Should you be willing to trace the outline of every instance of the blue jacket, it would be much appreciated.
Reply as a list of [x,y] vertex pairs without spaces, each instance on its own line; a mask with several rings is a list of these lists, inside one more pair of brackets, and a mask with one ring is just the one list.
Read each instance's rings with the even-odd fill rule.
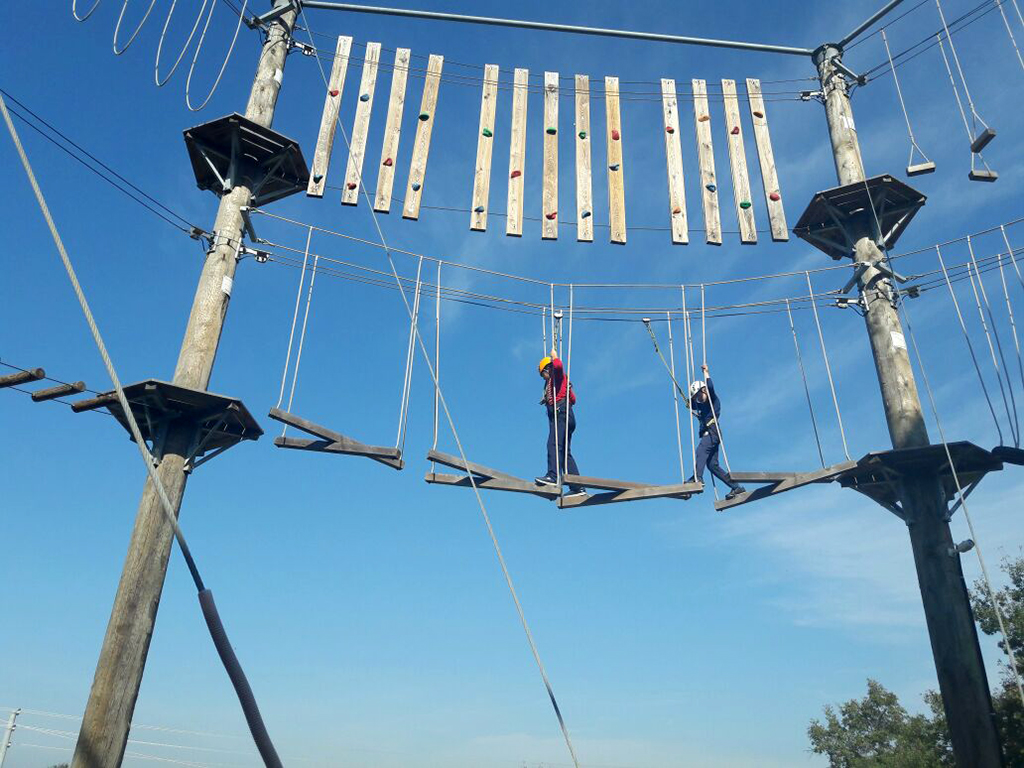
[[700,435],[702,436],[708,431],[712,421],[716,420],[720,417],[721,411],[720,401],[715,391],[712,380],[709,376],[706,380],[706,384],[708,392],[708,398],[703,402],[698,402],[695,396],[690,399],[689,404],[689,408],[700,423]]

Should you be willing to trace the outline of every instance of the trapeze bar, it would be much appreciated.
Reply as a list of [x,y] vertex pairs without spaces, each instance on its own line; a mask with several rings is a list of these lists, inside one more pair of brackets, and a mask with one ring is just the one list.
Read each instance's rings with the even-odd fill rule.
[[401,470],[404,466],[400,449],[396,448],[368,445],[277,408],[272,408],[267,416],[312,435],[318,439],[279,437],[273,443],[278,447],[326,453],[332,453],[363,456],[390,467]]

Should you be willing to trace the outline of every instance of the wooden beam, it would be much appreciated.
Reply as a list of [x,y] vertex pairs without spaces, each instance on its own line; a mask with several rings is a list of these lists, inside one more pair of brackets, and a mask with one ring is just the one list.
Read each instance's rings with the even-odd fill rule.
[[322,198],[326,182],[336,131],[338,117],[350,55],[352,42],[352,36],[339,36],[337,43],[323,110],[307,191],[308,196]]
[[558,117],[559,77],[557,72],[544,72],[544,138],[542,212],[542,239],[557,240],[558,232]]
[[624,178],[619,91],[619,81],[617,77],[605,77],[605,99],[606,111],[609,209],[610,241],[615,244],[626,244],[626,225],[624,191]]
[[106,393],[93,398],[84,399],[76,401],[71,404],[72,411],[75,413],[81,413],[87,411],[96,410],[100,408],[107,407],[117,402],[117,398],[115,394],[111,393]]
[[590,120],[590,96],[588,76],[576,74],[575,76],[576,154],[577,242],[593,242],[593,216]]
[[769,131],[766,112],[759,79],[747,78],[746,83],[750,110],[753,123],[754,136],[757,149],[770,224],[771,234],[773,241],[788,241],[789,235]]
[[489,199],[489,191],[494,140],[495,120],[499,74],[499,66],[494,64],[487,64],[484,71],[478,139],[470,227],[473,231],[485,231],[487,227]]
[[740,232],[740,239],[743,244],[756,244],[757,240],[756,226],[745,151],[736,84],[735,80],[722,79],[722,86],[726,128],[735,208]]
[[512,475],[472,462],[463,462],[461,458],[453,455],[434,450],[429,450],[427,456],[428,460],[454,468],[491,478],[503,478],[509,480],[522,480]]
[[706,80],[693,79],[692,84],[694,103],[694,119],[700,172],[706,241],[708,244],[721,245],[722,240],[717,187],[718,183],[715,168],[710,114],[708,104]]
[[56,386],[38,390],[31,393],[31,397],[34,402],[42,402],[59,398],[67,395],[80,393],[86,390],[84,382],[80,381],[75,383],[61,384]]
[[649,486],[578,497],[563,497],[559,499],[559,507],[564,508],[599,505],[663,498],[686,498],[703,492],[703,483],[686,483],[679,484],[656,486]]
[[383,145],[376,187],[374,210],[387,214],[390,210],[395,173],[397,165],[402,122],[411,52],[409,48],[398,48],[396,52]]
[[359,186],[362,182],[362,170],[371,115],[381,47],[381,43],[371,42],[366,44],[366,50],[355,115],[350,140],[350,149],[346,171],[345,186],[342,192],[341,202],[345,205],[357,205],[360,194]]
[[506,478],[474,477],[472,481],[468,475],[456,475],[427,472],[425,478],[427,483],[448,485],[458,487],[472,487],[473,483],[481,490],[494,490],[529,494],[549,500],[557,499],[559,495],[556,491],[547,491],[540,487],[526,481],[514,478],[510,479]]
[[523,199],[525,178],[526,126],[528,99],[529,73],[528,69],[516,68],[514,74],[513,99],[507,205],[506,235],[518,237],[522,235],[523,215]]
[[[359,456],[372,459],[386,466],[400,470],[405,467],[399,451],[397,456],[383,455],[373,450],[352,449],[351,440],[344,443],[321,439],[309,438],[298,438],[283,436],[279,436],[273,441],[276,447],[322,453],[330,453]],[[363,446],[367,448],[376,448],[371,446]]]
[[420,110],[403,211],[403,218],[414,220],[418,219],[426,171],[433,125],[435,121],[443,63],[443,56],[432,54],[429,57]]
[[593,488],[612,490],[624,490],[649,487],[653,484],[640,483],[575,475],[566,473],[563,477],[565,483],[571,486],[578,485]]
[[[780,473],[776,476],[782,478],[777,481],[740,495],[731,500],[715,501],[715,510],[722,511],[737,506],[805,486],[812,483],[829,482],[857,467],[859,462],[855,460],[851,460],[810,472],[800,473]],[[739,478],[752,473],[735,473],[731,475],[740,482]]]
[[41,368],[38,368],[0,376],[0,388],[10,387],[41,380],[45,378],[45,371]]
[[669,200],[669,209],[672,243],[677,244],[688,244],[688,228],[685,196],[684,173],[683,169],[676,84],[674,79],[661,79],[662,93],[663,117],[667,165]]
[[[398,448],[369,445],[353,439],[322,426],[277,408],[272,408],[267,415],[271,418],[329,442],[332,446],[331,452],[346,453],[361,455],[396,459],[401,458],[401,453]],[[282,445],[282,447],[296,447],[293,445]],[[290,438],[279,438],[286,441]]]

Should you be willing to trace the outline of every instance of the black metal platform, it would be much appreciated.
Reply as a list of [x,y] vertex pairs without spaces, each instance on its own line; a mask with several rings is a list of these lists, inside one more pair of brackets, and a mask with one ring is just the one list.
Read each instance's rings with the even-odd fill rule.
[[398,448],[369,445],[353,439],[322,426],[277,408],[271,408],[268,417],[312,435],[319,439],[297,438],[282,436],[276,437],[273,444],[277,447],[325,453],[343,454],[367,457],[389,467],[399,470],[405,468],[401,452]]
[[252,190],[252,206],[258,206],[277,200],[305,189],[309,179],[309,171],[298,143],[273,130],[262,126],[237,113],[184,130],[184,138],[198,187],[222,195],[242,182]]
[[[855,490],[871,498],[903,519],[903,511],[899,506],[900,491],[898,485],[904,477],[926,473],[937,473],[942,482],[947,502],[956,496],[957,489],[944,444],[934,444],[925,447],[872,452],[858,460],[848,461],[810,472],[735,472],[730,476],[739,483],[764,483],[761,487],[730,500],[715,502],[715,509],[721,511],[801,487],[813,483],[837,482],[843,487]],[[997,455],[970,442],[963,441],[947,444],[962,489],[968,494],[988,472],[1002,470],[1003,462]]]
[[[241,400],[201,390],[196,390],[153,379],[122,386],[141,434],[155,458],[160,459],[163,453],[163,443],[168,427],[174,424],[188,423],[196,426],[196,435],[187,457],[186,467],[189,471],[242,441],[258,439],[264,433]],[[86,401],[80,401],[72,408],[77,412],[105,407],[132,437],[128,420],[114,392],[108,392]]]
[[886,250],[893,247],[915,214],[925,204],[926,196],[891,175],[881,175],[863,181],[818,192],[793,228],[796,235],[837,260],[846,257],[852,257],[855,244],[848,233],[852,231],[874,231],[876,214],[882,230],[878,233],[878,244]]

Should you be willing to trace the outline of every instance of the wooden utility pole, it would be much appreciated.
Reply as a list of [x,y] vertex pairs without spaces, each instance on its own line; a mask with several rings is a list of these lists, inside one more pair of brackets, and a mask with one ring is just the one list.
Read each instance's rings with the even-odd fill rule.
[[21,712],[20,708],[12,711],[9,717],[4,734],[0,743],[0,768],[2,768],[5,761],[7,751],[11,743],[16,726],[15,722],[17,717]]
[[[121,765],[155,622],[172,543],[172,529],[151,480],[147,478],[72,761],[72,768],[110,768]],[[240,208],[251,204],[252,191],[243,178],[221,198],[214,228],[214,243],[205,260],[174,375],[173,384],[205,391],[210,379],[230,299],[243,223]],[[266,128],[271,126],[297,11],[289,9],[270,23],[244,116]],[[186,459],[196,431],[194,423],[171,423],[157,473],[178,515],[187,480]],[[288,0],[274,0],[274,9],[291,5]]]
[[[955,551],[947,519],[948,508],[940,477],[931,472],[905,476],[900,484],[900,496],[910,536],[934,659],[955,758],[961,768],[991,768],[1004,765],[984,664],[959,556]],[[918,448],[930,443],[891,282],[875,266],[885,259],[876,242],[874,218],[869,213],[851,223],[850,240],[855,243],[855,261],[871,265],[860,276],[859,289],[893,448]],[[827,44],[815,52],[838,179],[842,186],[866,180],[845,77],[839,67],[841,51]]]

